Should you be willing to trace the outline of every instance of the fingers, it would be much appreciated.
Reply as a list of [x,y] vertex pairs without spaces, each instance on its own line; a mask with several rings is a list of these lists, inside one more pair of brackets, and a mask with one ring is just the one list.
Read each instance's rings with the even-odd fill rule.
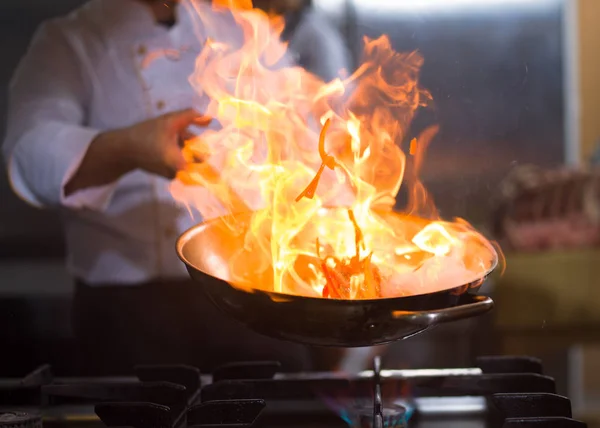
[[180,131],[179,135],[182,142],[195,139],[197,136],[197,135],[189,131],[184,129],[185,130]]
[[[198,145],[193,142],[197,142],[199,137],[197,135],[186,130],[180,132],[178,139],[178,143],[179,147],[182,151],[183,156],[187,163],[201,163],[205,161],[205,156]],[[187,141],[192,141],[192,144],[186,145]]]
[[178,137],[178,143],[179,147],[183,149],[185,147],[192,146],[200,137],[197,135],[193,133],[186,130],[183,130],[179,132]]
[[[182,150],[185,146],[185,142],[198,137],[186,129],[191,125],[207,126],[212,120],[210,117],[204,116],[193,109],[186,109],[165,114],[159,120],[164,121],[160,125],[167,134],[163,135],[160,146],[160,161],[155,162],[146,170],[169,179],[173,179],[176,176],[177,172],[186,169],[188,162]],[[194,154],[189,161],[193,163],[199,163],[203,161]]]
[[175,149],[177,150],[171,150],[167,152],[164,163],[156,168],[154,172],[155,173],[168,179],[174,179],[179,171],[185,170],[187,163],[181,150]]
[[187,109],[169,113],[164,116],[170,123],[175,129],[180,130],[186,128],[192,124],[200,126],[207,126],[211,122],[212,118],[203,115],[199,113],[193,109]]
[[179,171],[185,169],[187,163],[181,151],[177,151],[176,155],[174,156],[173,165],[175,171]]
[[194,119],[193,124],[198,126],[205,127],[209,125],[212,121],[213,120],[211,117],[203,115]]

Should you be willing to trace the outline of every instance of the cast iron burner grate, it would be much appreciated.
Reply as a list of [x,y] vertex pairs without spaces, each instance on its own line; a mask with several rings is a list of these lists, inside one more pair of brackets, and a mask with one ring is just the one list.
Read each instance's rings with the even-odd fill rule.
[[[0,381],[0,408],[13,408],[16,414],[22,407],[37,408],[44,415],[43,422],[59,419],[66,425],[77,418],[64,409],[90,409],[107,427],[156,428],[195,428],[345,427],[394,428],[398,427],[423,428],[440,425],[440,419],[446,428],[464,427],[467,419],[471,427],[538,428],[585,428],[585,423],[572,419],[570,399],[555,394],[555,380],[543,374],[541,361],[525,357],[484,357],[477,360],[476,367],[467,369],[411,370],[383,370],[379,358],[375,358],[373,370],[351,375],[330,372],[285,374],[279,372],[279,364],[272,362],[236,363],[221,367],[210,376],[201,376],[197,369],[189,366],[142,366],[135,369],[136,377],[125,379],[54,379],[49,367],[43,366],[21,380],[10,382]],[[457,402],[466,397],[478,400],[482,408],[469,410],[453,407],[449,413],[448,402]],[[433,408],[431,404],[437,400],[446,403],[445,411]],[[39,418],[33,417],[30,425],[21,425],[39,427]]]

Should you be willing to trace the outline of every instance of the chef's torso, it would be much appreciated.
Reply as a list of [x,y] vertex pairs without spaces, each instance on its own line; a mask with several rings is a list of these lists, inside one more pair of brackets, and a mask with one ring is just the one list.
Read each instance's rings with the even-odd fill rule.
[[[100,130],[108,130],[128,126],[172,111],[202,105],[202,97],[193,91],[188,81],[201,45],[194,35],[191,22],[184,8],[179,8],[177,24],[170,28],[156,24],[150,10],[144,5],[133,0],[94,0],[65,20],[66,32],[78,45],[82,70],[88,77],[89,100],[87,126]],[[175,203],[169,192],[169,180],[137,170],[121,178],[117,184],[109,204],[103,212],[88,210],[64,210],[64,215],[70,267],[74,275],[92,284],[107,283],[132,284],[150,280],[185,277],[185,268],[176,256],[175,243],[179,234],[197,222],[199,218],[193,219],[187,209]]]
[[[191,87],[189,80],[204,41],[197,34],[198,17],[183,5],[177,6],[177,24],[169,28],[156,23],[151,10],[141,2],[134,0],[92,0],[70,15],[51,22],[59,30],[47,33],[62,38],[58,44],[68,44],[75,67],[70,64],[65,69],[63,79],[70,73],[80,73],[83,84],[77,86],[78,98],[85,98],[75,108],[70,94],[55,90],[50,98],[44,99],[45,110],[36,110],[34,104],[41,105],[36,98],[30,101],[26,82],[38,77],[44,79],[44,70],[35,71],[36,58],[29,58],[29,69],[23,70],[15,116],[15,149],[9,136],[5,152],[15,163],[11,176],[15,190],[33,203],[44,198],[55,204],[58,197],[56,191],[64,170],[73,166],[52,158],[52,165],[40,158],[39,146],[48,151],[50,144],[60,144],[65,153],[80,153],[83,142],[93,133],[125,127],[169,112],[192,107],[202,110],[207,104],[207,99]],[[123,177],[111,187],[110,198],[103,198],[102,209],[89,209],[96,194],[109,193],[101,189],[92,189],[78,202],[61,202],[65,228],[70,269],[74,276],[90,284],[135,284],[153,280],[186,278],[185,266],[177,258],[175,243],[179,234],[201,220],[197,212],[193,218],[187,208],[176,203],[170,193],[168,180],[137,170]],[[298,37],[292,36],[291,44],[298,50],[307,49],[314,53],[316,73],[333,75],[335,71],[346,66],[342,43],[332,31],[321,33],[316,28],[324,30],[324,24],[309,13],[298,27]],[[33,131],[47,135],[44,130],[52,130],[54,142],[27,134],[32,118],[25,113],[19,115],[18,109],[24,107],[35,112],[42,111],[49,119]],[[60,117],[84,117],[82,122],[70,126],[53,120],[48,108],[60,109]],[[37,174],[33,167],[32,153],[36,154],[36,162],[48,167]],[[53,72],[61,74],[63,66],[54,63]],[[37,55],[48,57],[53,54],[38,49]],[[316,37],[329,44],[309,42]],[[198,2],[199,7],[209,7],[208,3]],[[45,183],[44,173],[53,179]],[[62,138],[63,133],[73,138]],[[37,196],[30,189],[37,189]]]

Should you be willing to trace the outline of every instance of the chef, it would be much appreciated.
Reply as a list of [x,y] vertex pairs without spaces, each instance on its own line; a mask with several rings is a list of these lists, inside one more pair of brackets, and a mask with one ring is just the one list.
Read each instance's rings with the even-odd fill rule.
[[[197,285],[192,284],[174,249],[177,236],[195,222],[184,208],[175,204],[168,190],[169,181],[184,164],[179,145],[190,126],[208,126],[211,121],[190,107],[202,104],[187,82],[202,46],[193,33],[191,10],[168,0],[92,0],[68,15],[42,24],[15,73],[10,89],[7,133],[3,148],[10,181],[16,194],[33,206],[60,210],[64,221],[69,269],[75,279],[73,322],[81,357],[81,370],[97,375],[129,373],[134,364],[183,362],[210,369],[229,360],[257,359],[281,361],[286,369],[306,369],[310,359],[305,348],[260,336],[222,315],[207,302]],[[315,13],[306,13],[302,13],[288,37],[299,61],[327,80],[349,65],[340,36]]]

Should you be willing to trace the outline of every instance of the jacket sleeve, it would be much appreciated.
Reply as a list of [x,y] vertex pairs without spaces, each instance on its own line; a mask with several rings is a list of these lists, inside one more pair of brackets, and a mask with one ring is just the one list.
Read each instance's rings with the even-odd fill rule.
[[100,131],[84,126],[86,119],[86,107],[90,90],[84,71],[81,58],[70,43],[67,35],[57,23],[44,23],[37,31],[26,54],[17,68],[9,89],[8,119],[6,137],[2,147],[12,188],[25,201],[37,207],[56,206],[102,210],[107,206],[115,186],[111,185],[88,189],[65,197],[63,188],[78,168],[90,144]]

